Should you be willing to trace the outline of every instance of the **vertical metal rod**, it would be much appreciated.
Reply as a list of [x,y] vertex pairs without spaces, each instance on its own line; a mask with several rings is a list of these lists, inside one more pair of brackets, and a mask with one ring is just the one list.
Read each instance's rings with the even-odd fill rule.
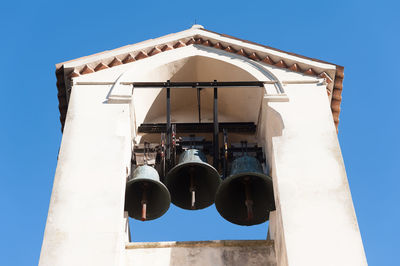
[[194,173],[195,169],[194,168],[190,168],[189,170],[190,178],[190,186],[189,190],[191,193],[191,208],[193,211],[196,207],[195,208],[196,203],[195,194],[196,191],[194,177]]
[[245,192],[246,198],[245,203],[247,210],[247,220],[250,221],[252,220],[254,216],[253,211],[253,201],[251,198],[251,193],[250,182],[251,182],[249,178],[247,177],[244,182],[245,184]]
[[201,123],[201,93],[200,95],[201,88],[197,88],[197,99],[198,103],[197,101],[198,105],[198,115],[199,123]]
[[172,165],[175,165],[176,163],[176,124],[172,124],[171,127],[172,146],[171,152],[172,160],[171,158]]
[[161,180],[163,183],[166,174],[166,170],[165,153],[165,133],[161,133],[161,164],[161,172],[162,170]]
[[142,211],[141,218],[142,221],[146,221],[147,217],[147,204],[146,185],[143,186],[142,199],[141,203],[142,207]]
[[227,130],[225,127],[223,130],[223,139],[224,145],[223,149],[224,153],[223,164],[223,176],[224,180],[226,178],[228,173],[227,172],[228,154],[228,141]]
[[[216,87],[214,87],[214,100],[213,111],[214,131],[213,142],[214,146],[213,149],[214,147],[213,155],[214,153],[213,163],[214,169],[215,167],[218,171],[219,161],[219,140],[218,142],[219,134],[218,114],[218,88]],[[217,81],[215,79],[214,81],[215,85]]]
[[191,209],[195,209],[195,190],[192,190],[192,196],[191,205]]
[[195,149],[195,136],[196,135],[192,134],[188,136],[190,137],[190,149]]
[[147,159],[147,151],[149,147],[149,143],[145,141],[144,144],[144,164],[146,165],[148,164]]
[[[171,117],[170,94],[170,89],[168,86],[166,89],[166,111],[167,115],[166,122],[167,122],[166,127],[166,158],[168,166],[169,167],[171,156]],[[167,83],[171,82],[168,79]]]

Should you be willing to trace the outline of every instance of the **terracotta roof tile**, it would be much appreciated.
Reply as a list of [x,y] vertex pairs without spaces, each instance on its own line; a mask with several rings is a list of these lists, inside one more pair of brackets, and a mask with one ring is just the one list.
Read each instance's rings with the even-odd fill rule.
[[122,64],[121,60],[116,57],[107,65],[110,67],[114,67]]
[[177,48],[178,48],[186,46],[186,44],[181,41],[179,41],[172,47]]
[[233,48],[230,46],[228,46],[223,50],[231,53],[236,53],[237,51]]
[[337,90],[333,90],[332,99],[334,99],[340,101],[342,100],[342,95],[341,97],[342,90],[341,90],[335,89]]
[[282,60],[278,61],[278,62],[274,64],[274,66],[282,68],[288,68],[287,64]]
[[334,88],[336,89],[340,89],[340,91],[343,87],[343,78],[336,77],[334,83]]
[[96,72],[100,70],[106,69],[110,68],[108,66],[102,63],[100,63],[95,67],[94,71]]
[[195,44],[202,44],[203,42],[202,38],[196,38],[195,40]]
[[141,51],[135,56],[135,60],[140,60],[148,57],[147,53],[146,53],[142,51]]
[[128,54],[122,61],[123,64],[128,64],[126,63],[134,62],[135,60],[132,56],[131,54]]
[[273,60],[268,56],[267,56],[261,61],[268,64],[273,65],[275,64]]
[[85,65],[83,69],[79,72],[81,75],[92,73],[95,71],[87,65]]
[[149,54],[149,56],[152,56],[162,52],[158,47],[154,47]]
[[336,72],[335,76],[343,79],[344,77],[344,68],[345,67],[336,65]]
[[162,49],[160,50],[163,52],[171,50],[173,50],[173,48],[169,45],[164,45]]
[[331,108],[333,111],[340,112],[340,107],[341,101],[336,99],[332,99],[331,106]]
[[314,76],[318,74],[311,68],[307,69],[306,71],[302,72],[307,75],[313,75]]
[[295,63],[288,68],[291,70],[297,72],[301,72],[301,68],[299,67],[297,63]]
[[217,42],[213,47],[217,49],[219,49],[223,50],[226,48],[219,42]]
[[245,51],[244,49],[240,49],[240,50],[236,52],[236,54],[246,57],[248,57],[248,55]]
[[254,60],[257,61],[261,61],[261,58],[254,52],[250,54],[249,57],[249,58]]
[[194,38],[190,38],[186,43],[186,45],[196,44],[195,43],[195,42]]
[[208,40],[205,41],[201,44],[204,46],[213,46],[213,44]]

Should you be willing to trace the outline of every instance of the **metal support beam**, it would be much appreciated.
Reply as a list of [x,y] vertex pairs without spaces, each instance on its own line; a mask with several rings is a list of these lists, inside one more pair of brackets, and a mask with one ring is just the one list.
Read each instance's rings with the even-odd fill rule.
[[[176,132],[179,133],[214,133],[214,123],[202,123],[176,123]],[[224,129],[231,133],[246,133],[255,134],[257,126],[252,122],[223,122],[219,124],[219,131],[222,131]],[[166,127],[167,127],[165,123],[146,123],[140,125],[138,129],[138,133],[166,133]]]
[[[213,160],[213,164],[214,168],[218,169],[219,167],[219,134],[218,115],[218,88],[214,86],[214,95],[213,114],[214,131],[213,140],[213,149],[214,147],[213,153],[214,157]],[[214,80],[214,84],[218,84],[216,80]]]
[[[167,85],[166,88],[166,116],[167,114],[166,121],[166,158],[168,166],[168,168],[170,163],[171,157],[171,116],[170,97],[170,89]],[[170,84],[169,83],[169,81],[167,81],[166,85]]]
[[201,88],[197,88],[197,97],[198,111],[198,115],[199,123],[201,123],[201,96],[200,91],[201,93]]
[[227,87],[262,87],[266,84],[274,84],[277,82],[263,81],[237,81],[233,82],[124,82],[120,84],[127,85],[132,85],[136,88],[167,88],[165,87],[174,88],[204,88]]
[[224,127],[223,132],[223,179],[225,179],[227,177],[228,173],[228,138],[227,131]]

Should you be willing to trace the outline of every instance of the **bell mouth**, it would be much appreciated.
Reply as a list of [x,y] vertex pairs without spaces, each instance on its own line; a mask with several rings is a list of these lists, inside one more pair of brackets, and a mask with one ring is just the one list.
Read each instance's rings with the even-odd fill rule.
[[146,221],[156,219],[160,217],[165,214],[168,210],[170,205],[171,199],[170,194],[167,188],[164,184],[159,181],[154,180],[145,178],[135,178],[127,183],[126,190],[125,205],[125,209],[128,213],[129,217],[139,220],[142,220],[142,198],[144,188],[146,191],[147,210],[146,211]]
[[[216,194],[215,204],[218,211],[223,218],[234,224],[245,226],[257,225],[268,221],[269,217],[269,212],[275,210],[273,190],[271,177],[264,174],[252,172],[243,172],[238,174],[230,176],[224,180],[222,182]],[[249,210],[245,200],[251,200],[252,216],[250,220],[249,216]]]
[[[166,184],[171,195],[171,202],[178,207],[189,210],[196,210],[203,209],[210,206],[214,203],[215,195],[221,181],[218,171],[208,163],[200,162],[188,162],[186,163],[182,163],[177,165],[168,172],[166,179]],[[193,188],[196,195],[194,208],[192,204],[192,195],[191,188]]]

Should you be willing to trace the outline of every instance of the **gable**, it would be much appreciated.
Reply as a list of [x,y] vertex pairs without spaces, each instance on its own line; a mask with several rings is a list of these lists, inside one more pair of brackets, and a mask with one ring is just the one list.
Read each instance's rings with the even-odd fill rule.
[[60,121],[63,128],[67,111],[70,86],[73,78],[128,64],[154,56],[158,54],[188,46],[193,45],[205,46],[231,53],[268,65],[311,76],[324,78],[328,84],[327,88],[327,92],[331,101],[331,107],[332,113],[336,127],[338,126],[339,120],[342,86],[344,68],[340,66],[319,60],[310,58],[276,49],[236,38],[228,35],[223,35],[200,28],[196,24],[193,28],[185,31],[132,45],[58,64],[56,72],[58,92],[60,116]]

